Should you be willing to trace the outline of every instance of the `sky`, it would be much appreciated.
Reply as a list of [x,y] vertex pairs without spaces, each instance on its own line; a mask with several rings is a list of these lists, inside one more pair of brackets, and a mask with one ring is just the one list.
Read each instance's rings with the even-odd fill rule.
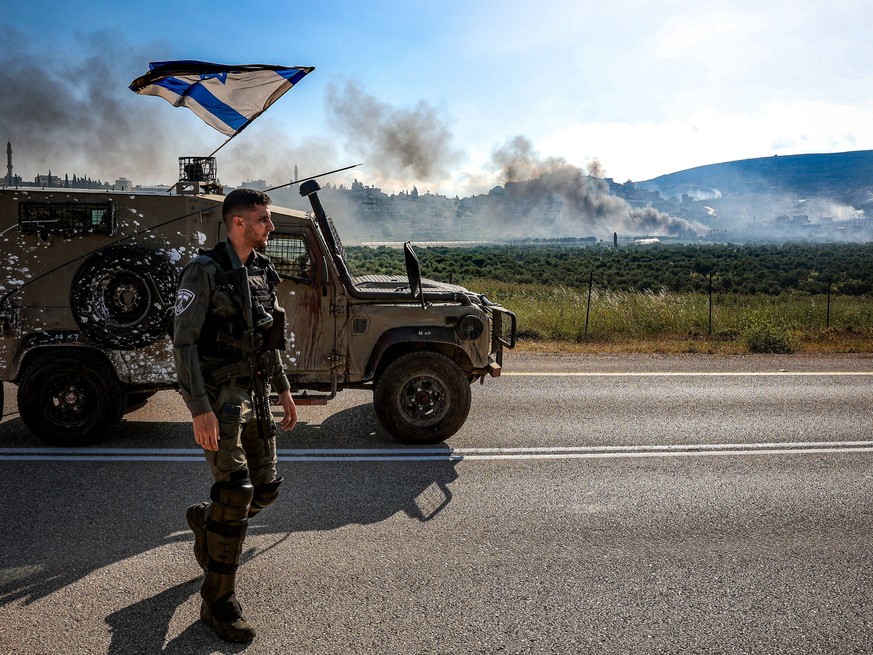
[[219,176],[228,185],[261,178],[274,185],[290,181],[296,164],[300,178],[361,162],[362,166],[321,180],[339,185],[357,179],[391,193],[412,189],[462,197],[484,192],[512,178],[570,165],[620,182],[639,181],[701,165],[754,157],[873,149],[873,14],[870,0],[714,0],[704,3],[686,0],[542,0],[535,9],[532,2],[475,0],[334,2],[189,0],[185,3],[5,0],[0,18],[0,139],[12,141],[14,172],[27,180],[40,173],[87,175],[109,181],[122,176],[144,185],[174,183],[180,156],[208,155],[226,139],[191,113],[155,97],[137,96],[126,87],[155,60],[196,59],[215,62],[313,66],[317,69],[217,153]]

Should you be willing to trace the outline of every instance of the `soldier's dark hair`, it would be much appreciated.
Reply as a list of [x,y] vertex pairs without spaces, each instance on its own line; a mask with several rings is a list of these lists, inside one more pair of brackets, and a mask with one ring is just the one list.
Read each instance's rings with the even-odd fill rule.
[[240,188],[232,191],[225,197],[222,207],[222,217],[227,224],[239,210],[250,210],[259,205],[268,205],[272,202],[270,197],[267,194],[257,190],[245,188]]

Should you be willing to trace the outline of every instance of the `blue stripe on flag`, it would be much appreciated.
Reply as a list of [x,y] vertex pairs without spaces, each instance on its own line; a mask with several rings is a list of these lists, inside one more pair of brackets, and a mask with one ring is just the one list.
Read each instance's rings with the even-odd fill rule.
[[290,82],[292,86],[298,82],[308,74],[309,70],[291,69],[286,70],[279,70],[273,71]]
[[165,88],[180,97],[180,101],[186,95],[190,86],[190,83],[174,77],[167,77],[167,78],[154,82],[154,86],[159,86]]
[[221,101],[200,84],[192,84],[174,77],[169,77],[155,83],[181,96],[188,96],[197,102],[205,111],[214,116],[236,131],[249,120],[246,117],[225,103]]

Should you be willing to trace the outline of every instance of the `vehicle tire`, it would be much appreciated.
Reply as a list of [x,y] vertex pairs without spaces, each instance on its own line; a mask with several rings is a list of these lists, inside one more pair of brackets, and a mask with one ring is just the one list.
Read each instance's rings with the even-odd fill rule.
[[123,406],[123,394],[114,372],[100,357],[83,349],[52,349],[34,359],[28,366],[20,379],[17,398],[19,413],[24,423],[33,434],[45,442],[55,446],[80,446],[93,443],[107,436],[117,427],[121,419]]
[[435,352],[423,351],[403,355],[390,364],[381,375],[374,390],[374,406],[377,417],[382,426],[400,442],[411,444],[430,444],[445,440],[457,432],[466,420],[471,406],[471,391],[465,372],[449,357]]
[[157,253],[138,246],[123,245],[109,247],[94,253],[82,264],[72,282],[70,293],[70,305],[75,321],[86,335],[98,344],[111,348],[125,350],[146,346],[171,333],[172,325],[172,312],[176,290],[176,272],[168,260]]

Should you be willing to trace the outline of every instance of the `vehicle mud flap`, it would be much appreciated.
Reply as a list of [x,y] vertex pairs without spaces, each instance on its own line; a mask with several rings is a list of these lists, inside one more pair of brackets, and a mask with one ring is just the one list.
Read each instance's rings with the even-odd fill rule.
[[175,299],[177,274],[167,257],[135,245],[120,245],[99,250],[86,259],[75,275],[70,290],[70,306],[76,323],[89,338],[101,345],[111,348],[125,350],[146,346],[170,334],[172,329],[172,311]]

